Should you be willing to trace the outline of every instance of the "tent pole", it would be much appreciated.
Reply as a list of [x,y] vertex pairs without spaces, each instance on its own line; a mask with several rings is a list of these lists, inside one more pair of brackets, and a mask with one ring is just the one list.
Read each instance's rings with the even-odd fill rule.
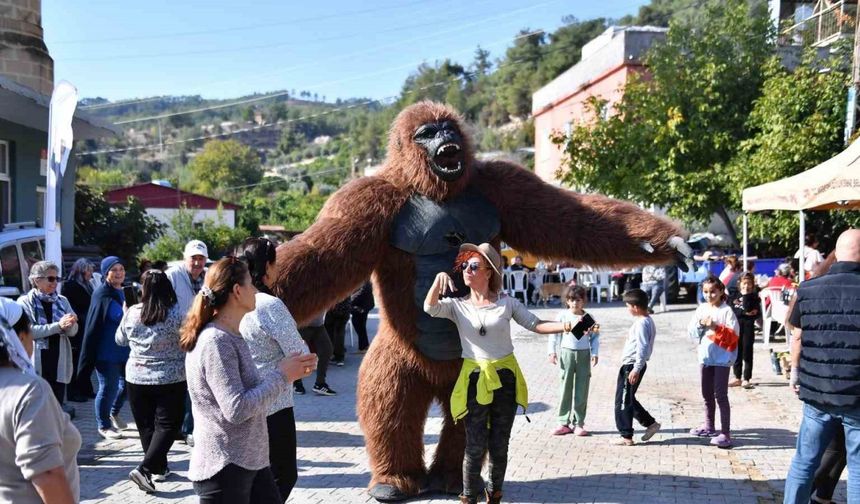
[[804,264],[805,262],[805,218],[803,210],[799,210],[799,240],[800,244],[799,265],[799,274],[798,283],[803,282],[805,278]]
[[743,271],[748,273],[748,213],[745,212],[743,215]]

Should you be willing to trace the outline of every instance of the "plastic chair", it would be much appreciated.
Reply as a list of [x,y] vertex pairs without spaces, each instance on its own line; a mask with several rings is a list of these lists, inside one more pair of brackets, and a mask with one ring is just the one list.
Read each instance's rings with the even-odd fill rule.
[[769,348],[771,333],[771,322],[775,322],[779,324],[776,333],[781,329],[785,329],[785,322],[789,314],[788,307],[783,301],[783,288],[766,288],[761,291],[759,295],[762,308],[763,308],[763,339],[765,348]]
[[596,293],[597,304],[600,304],[602,291],[606,290],[607,302],[611,301],[612,284],[611,279],[611,273],[607,271],[597,272],[597,281],[590,286],[590,290]]
[[521,271],[511,271],[509,274],[509,285],[508,292],[511,297],[517,297],[518,294],[522,294],[523,302],[524,304],[528,304],[527,294],[528,290],[528,272],[520,270]]
[[591,298],[592,289],[590,288],[596,283],[595,276],[595,272],[585,269],[577,271],[577,284],[585,289],[589,294],[589,298]]
[[561,279],[561,283],[566,284],[575,278],[577,271],[575,268],[564,268],[559,270],[559,274]]

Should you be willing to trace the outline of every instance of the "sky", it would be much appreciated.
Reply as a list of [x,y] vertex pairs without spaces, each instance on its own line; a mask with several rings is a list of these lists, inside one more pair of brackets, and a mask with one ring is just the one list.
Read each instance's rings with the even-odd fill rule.
[[405,79],[423,62],[430,64],[447,59],[466,65],[470,63],[478,45],[490,51],[492,60],[503,55],[521,29],[554,31],[561,25],[563,16],[572,15],[584,20],[599,17],[615,18],[634,13],[648,0],[541,0],[524,2],[520,0],[416,0],[360,2],[341,0],[294,1],[278,0],[149,0],[142,2],[111,0],[42,0],[42,12],[46,43],[55,63],[55,81],[67,80],[78,88],[80,97],[103,97],[114,101],[162,95],[200,95],[206,98],[228,98],[280,90],[307,90],[329,100],[362,97],[380,99],[397,95]]

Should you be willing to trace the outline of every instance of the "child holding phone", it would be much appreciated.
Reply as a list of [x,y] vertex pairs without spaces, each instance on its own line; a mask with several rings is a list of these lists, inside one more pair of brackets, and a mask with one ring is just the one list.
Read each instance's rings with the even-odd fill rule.
[[548,340],[549,361],[554,365],[558,364],[561,370],[561,383],[558,416],[560,426],[552,433],[556,435],[574,434],[578,436],[588,436],[588,432],[584,427],[591,373],[591,367],[598,363],[599,335],[599,327],[591,316],[584,311],[586,300],[586,291],[582,286],[568,287],[565,292],[564,299],[569,309],[561,314],[558,320],[564,324],[564,334],[551,334]]

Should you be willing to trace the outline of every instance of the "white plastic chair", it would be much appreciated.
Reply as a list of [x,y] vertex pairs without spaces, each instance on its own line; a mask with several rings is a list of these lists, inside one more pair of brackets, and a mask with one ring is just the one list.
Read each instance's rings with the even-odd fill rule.
[[576,268],[564,268],[559,270],[560,278],[562,283],[566,284],[572,280],[573,280],[577,272]]
[[765,288],[760,293],[760,300],[763,311],[763,339],[765,349],[769,348],[769,344],[771,335],[771,322],[776,322],[779,326],[776,332],[781,329],[785,329],[785,322],[789,314],[788,307],[783,301],[783,288]]
[[508,292],[511,297],[517,297],[518,294],[522,294],[523,303],[528,304],[527,294],[528,284],[528,272],[523,270],[518,271],[510,271],[508,279]]
[[597,281],[590,286],[590,290],[594,292],[596,296],[597,302],[599,305],[601,302],[601,295],[603,291],[606,291],[607,301],[611,301],[612,284],[611,281],[611,273],[607,271],[596,272],[597,277]]
[[595,272],[588,269],[585,269],[577,271],[577,285],[583,287],[588,293],[590,299],[592,294],[592,290],[591,288],[596,282]]

